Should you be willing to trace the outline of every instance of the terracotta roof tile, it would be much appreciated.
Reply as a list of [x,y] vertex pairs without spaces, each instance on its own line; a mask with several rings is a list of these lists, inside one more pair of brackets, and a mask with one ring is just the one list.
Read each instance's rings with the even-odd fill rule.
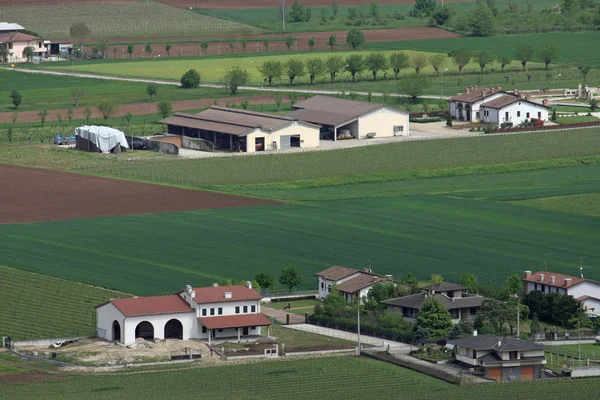
[[[523,277],[522,281],[542,284],[549,285],[557,287],[562,287],[567,288],[583,282],[585,279],[573,276],[570,276],[552,272],[544,271],[539,271],[527,276]],[[566,282],[565,279],[571,279],[571,282]],[[552,282],[552,277],[555,277],[554,282]]]
[[357,276],[347,280],[337,285],[338,289],[342,292],[349,293],[354,293],[360,290],[370,286],[378,282],[384,281],[385,279],[381,277],[374,275],[365,273],[361,273],[361,274]]
[[499,109],[516,102],[520,100],[520,97],[513,95],[506,94],[481,104],[481,107],[485,107],[490,108]]
[[[246,300],[260,300],[262,297],[258,292],[243,285],[234,285],[232,286],[223,286],[194,288],[196,302],[201,303],[230,302]],[[226,299],[225,295],[226,292],[231,293],[231,297]]]
[[165,314],[172,313],[193,312],[189,304],[178,295],[174,294],[175,295],[141,297],[133,298],[123,298],[111,300],[110,303],[114,305],[117,309],[127,317],[144,315]]
[[319,272],[316,275],[328,280],[335,281],[342,279],[358,272],[358,270],[341,266],[334,266]]
[[469,93],[461,93],[456,95],[449,98],[448,101],[459,101],[469,103],[473,103],[484,99],[500,92],[497,88],[491,87],[493,88],[478,88],[473,90],[469,89]]
[[218,329],[237,328],[255,326],[267,326],[272,324],[268,318],[262,314],[244,314],[240,315],[223,316],[211,317],[202,317],[197,319],[207,328],[210,329]]
[[0,42],[2,43],[21,42],[26,42],[34,40],[38,40],[41,39],[41,38],[23,33],[19,32],[15,32],[11,33],[0,33]]

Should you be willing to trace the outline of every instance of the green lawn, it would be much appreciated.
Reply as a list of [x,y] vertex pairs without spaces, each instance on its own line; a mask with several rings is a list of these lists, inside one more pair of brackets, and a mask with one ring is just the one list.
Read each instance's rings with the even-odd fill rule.
[[289,304],[291,304],[291,308],[298,308],[313,307],[317,304],[321,304],[321,301],[316,299],[309,299],[311,300],[306,300],[284,301],[264,303],[264,306],[275,309],[282,309]]
[[18,373],[23,371],[22,369],[9,365],[5,365],[0,362],[0,375],[5,374],[14,373]]
[[598,118],[593,116],[581,115],[582,116],[562,117],[558,117],[557,119],[557,123],[562,124],[569,124],[587,122],[596,122],[600,120]]
[[344,349],[353,348],[356,344],[349,341],[316,334],[278,326],[275,324],[272,328],[272,334],[280,344],[285,344],[286,351],[291,352],[298,352],[322,349]]
[[514,202],[516,203],[525,206],[548,210],[561,211],[576,215],[583,215],[600,218],[600,193],[590,193],[586,194],[568,195],[553,197],[548,197],[519,201]]

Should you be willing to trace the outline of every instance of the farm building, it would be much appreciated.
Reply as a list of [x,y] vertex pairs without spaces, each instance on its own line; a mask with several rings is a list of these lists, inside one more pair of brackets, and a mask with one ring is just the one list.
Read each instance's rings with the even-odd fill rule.
[[294,110],[288,116],[299,120],[321,125],[321,139],[335,140],[348,139],[361,139],[377,137],[409,136],[409,113],[381,104],[344,99],[326,96],[315,96],[292,105]]
[[118,130],[112,128],[100,126],[82,126],[75,129],[76,139],[76,148],[80,150],[95,152],[110,153],[119,153],[122,147],[128,149],[129,146],[124,133]]
[[501,91],[501,87],[481,88],[475,85],[465,89],[464,93],[461,93],[448,99],[450,107],[450,115],[460,121],[481,122],[488,123],[498,126],[504,124],[512,126],[517,126],[526,121],[530,121],[534,118],[543,121],[548,121],[548,109],[546,101],[542,104],[530,101],[528,97],[523,95],[516,89],[512,92]]
[[432,296],[438,299],[444,307],[448,309],[455,324],[463,320],[474,320],[485,299],[481,295],[465,293],[465,288],[458,284],[447,282],[440,283],[421,288],[425,292],[382,301],[388,310],[397,310],[401,312],[404,318],[411,322],[417,321],[416,320],[425,300]]
[[475,373],[480,373],[486,378],[498,381],[531,380],[543,378],[542,368],[546,363],[544,352],[544,345],[512,338],[489,335],[477,335],[477,330],[472,337],[448,340],[448,346],[453,348],[454,360],[475,368]]
[[522,279],[524,286],[524,293],[526,294],[532,291],[541,291],[547,293],[555,293],[571,295],[583,305],[587,315],[591,317],[596,317],[600,316],[600,282],[580,277],[565,275],[557,273],[544,271],[540,271],[533,273],[530,271],[525,271],[525,275]]
[[319,148],[319,127],[313,124],[300,121],[295,118],[224,107],[213,106],[209,109],[196,114],[177,113],[159,122],[168,126],[168,133],[195,138],[202,139],[212,143],[217,150],[252,152],[288,149],[293,147],[306,148]]
[[333,266],[316,274],[319,281],[319,291],[318,298],[323,299],[331,292],[331,287],[335,286],[339,289],[340,293],[347,301],[351,301],[358,296],[359,298],[366,297],[373,285],[379,282],[393,282],[391,275],[382,276],[374,274],[369,268],[363,269],[362,271],[341,266]]
[[24,27],[16,23],[0,22],[0,34],[5,33],[12,33],[24,31],[25,29]]
[[96,307],[98,337],[111,341],[117,341],[127,345],[135,343],[136,338],[152,339],[204,339],[210,342],[214,339],[244,337],[261,335],[261,327],[267,326],[268,331],[271,324],[270,320],[259,312],[261,296],[252,287],[251,283],[247,281],[246,285],[220,286],[216,284],[210,287],[194,288],[188,285],[185,289],[172,295],[113,299]]
[[43,56],[46,52],[46,48],[44,45],[43,40],[39,37],[16,31],[10,32],[0,32],[0,44],[4,44],[7,48],[9,52],[9,62],[13,63],[22,62],[26,62],[27,58],[24,54],[25,48],[32,47],[34,56],[39,57]]

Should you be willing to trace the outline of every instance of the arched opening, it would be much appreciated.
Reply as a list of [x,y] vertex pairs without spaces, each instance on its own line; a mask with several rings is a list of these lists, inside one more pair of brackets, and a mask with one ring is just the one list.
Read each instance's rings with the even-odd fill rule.
[[144,321],[139,323],[136,327],[135,332],[135,337],[138,338],[150,339],[150,340],[154,339],[154,329],[153,325],[149,322],[148,321]]
[[183,328],[182,324],[179,320],[175,319],[171,319],[165,324],[164,331],[164,339],[183,339]]
[[468,121],[471,121],[471,107],[468,103],[465,108],[466,113],[466,117],[464,118]]
[[119,322],[115,320],[112,325],[112,340],[115,341],[121,341],[121,328]]

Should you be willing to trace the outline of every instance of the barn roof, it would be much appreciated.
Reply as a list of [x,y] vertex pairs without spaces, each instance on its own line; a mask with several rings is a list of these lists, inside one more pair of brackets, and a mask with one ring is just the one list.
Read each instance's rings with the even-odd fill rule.
[[224,316],[210,317],[197,318],[207,329],[217,329],[238,328],[254,326],[267,326],[272,324],[268,318],[262,314],[243,314],[239,315]]
[[0,33],[0,43],[26,42],[34,40],[38,40],[42,38],[19,32],[12,32],[10,33]]
[[190,305],[175,293],[174,295],[137,297],[114,299],[97,306],[96,309],[109,303],[115,306],[125,317],[175,313],[194,312]]
[[[228,302],[247,300],[260,300],[262,297],[258,292],[243,285],[234,285],[230,286],[216,286],[196,288],[192,289],[195,293],[195,301],[200,304],[205,303]],[[231,297],[226,297],[226,293],[230,293]]]
[[341,266],[334,266],[319,272],[316,275],[328,280],[336,281],[359,272],[358,270]]

